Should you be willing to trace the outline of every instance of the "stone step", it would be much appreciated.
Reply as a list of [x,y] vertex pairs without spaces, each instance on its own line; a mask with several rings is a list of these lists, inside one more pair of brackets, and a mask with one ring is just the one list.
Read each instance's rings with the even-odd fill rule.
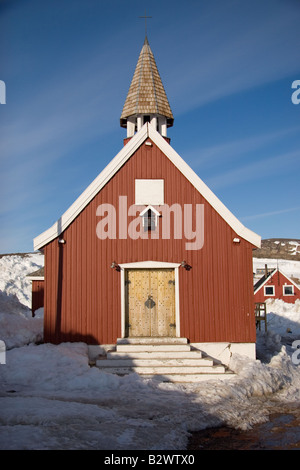
[[147,375],[143,375],[143,378],[148,379],[154,379],[160,382],[183,383],[199,383],[210,380],[221,380],[223,381],[230,380],[235,377],[235,374],[231,372],[227,372],[219,374],[214,373],[214,374],[207,373],[203,374],[204,373],[196,374],[164,374],[164,376]]
[[107,359],[163,359],[161,360],[168,359],[199,359],[203,357],[201,351],[166,351],[134,352],[126,352],[115,351],[107,353]]
[[101,368],[105,370],[105,372],[121,375],[125,375],[131,372],[135,372],[141,375],[160,375],[181,374],[185,375],[196,374],[219,374],[221,375],[225,373],[225,367],[220,365],[215,366],[192,366],[188,367],[184,366],[159,366],[153,367],[149,366],[142,367],[144,366],[116,367],[109,367]]
[[128,368],[137,367],[187,367],[187,368],[192,366],[196,367],[203,366],[213,366],[213,361],[206,358],[200,358],[194,359],[190,358],[178,359],[167,358],[163,359],[139,359],[135,358],[125,359],[111,358],[113,359],[108,359],[98,360],[96,363],[97,366],[102,368],[125,367],[130,367]]
[[169,338],[162,337],[158,338],[138,337],[132,338],[118,338],[115,350],[108,351],[106,358],[96,360],[96,365],[104,372],[120,375],[127,375],[135,372],[145,378],[150,378],[165,382],[170,382],[195,383],[214,378],[223,380],[233,377],[234,373],[229,373],[223,365],[214,363],[213,359],[209,358],[203,358],[201,351],[196,350],[192,350],[186,338]]
[[176,352],[190,351],[190,345],[186,344],[164,344],[158,343],[160,344],[154,343],[156,344],[117,344],[116,348],[117,352],[159,352],[157,351],[165,352],[178,351]]
[[187,338],[171,337],[128,337],[126,338],[118,338],[117,341],[117,345],[122,344],[187,344],[188,342]]

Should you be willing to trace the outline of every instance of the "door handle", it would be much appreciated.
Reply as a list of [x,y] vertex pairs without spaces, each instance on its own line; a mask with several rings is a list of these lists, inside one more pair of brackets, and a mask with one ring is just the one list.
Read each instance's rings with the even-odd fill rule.
[[150,295],[149,295],[146,301],[145,300],[145,305],[146,307],[151,309],[152,308],[156,305],[155,301],[154,301]]

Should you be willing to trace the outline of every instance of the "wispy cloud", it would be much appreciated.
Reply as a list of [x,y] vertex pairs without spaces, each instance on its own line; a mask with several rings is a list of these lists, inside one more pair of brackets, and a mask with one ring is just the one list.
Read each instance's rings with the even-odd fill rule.
[[292,212],[300,211],[300,206],[296,207],[290,208],[288,208],[280,210],[261,213],[253,215],[241,217],[241,221],[247,221],[259,219],[273,216],[280,215]]
[[210,167],[219,165],[220,161],[225,162],[223,161],[229,162],[244,159],[244,155],[265,147],[271,144],[274,145],[280,140],[295,135],[300,135],[300,126],[293,126],[293,127],[255,135],[245,138],[233,140],[208,147],[197,147],[185,153],[185,158],[188,159],[195,170],[200,167],[210,166]]
[[265,177],[269,178],[277,174],[282,174],[287,168],[289,172],[294,168],[294,164],[299,162],[300,154],[300,149],[282,154],[269,158],[239,167],[208,179],[206,182],[211,188],[216,189],[232,186],[243,183],[247,181],[256,180],[256,181]]

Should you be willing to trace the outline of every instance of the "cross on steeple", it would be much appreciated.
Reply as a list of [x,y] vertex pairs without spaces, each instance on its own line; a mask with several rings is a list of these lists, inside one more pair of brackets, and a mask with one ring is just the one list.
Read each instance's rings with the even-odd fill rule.
[[146,9],[145,11],[145,16],[139,16],[139,18],[144,18],[145,20],[145,35],[147,38],[147,18],[152,18],[152,16],[147,16],[146,13]]

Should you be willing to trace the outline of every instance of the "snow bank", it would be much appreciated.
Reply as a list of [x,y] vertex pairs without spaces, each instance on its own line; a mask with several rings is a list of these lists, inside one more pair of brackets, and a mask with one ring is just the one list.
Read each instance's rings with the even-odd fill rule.
[[32,318],[31,305],[31,283],[26,276],[31,273],[42,267],[44,263],[44,258],[42,254],[38,253],[33,254],[19,255],[5,255],[0,258],[0,339],[4,341],[7,349],[18,347],[31,343],[37,343],[43,340],[43,309],[39,309],[36,313],[34,318]]
[[296,300],[295,304],[286,303],[282,300],[278,299],[269,299],[266,301],[267,309],[267,319],[268,329],[269,329],[283,336],[287,334],[294,335],[300,335],[300,299]]
[[31,310],[20,302],[15,294],[9,295],[0,291],[0,339],[4,341],[7,349],[18,347],[31,343],[37,343],[43,340],[43,309],[40,309],[37,315],[33,319]]
[[31,253],[33,254],[13,255],[3,255],[0,259],[0,290],[8,295],[16,296],[20,303],[31,309],[31,283],[26,276],[39,269],[44,265],[44,256],[40,253]]
[[24,391],[29,390],[33,393],[37,391],[40,392],[62,393],[83,390],[85,395],[92,396],[94,392],[103,389],[115,389],[118,383],[118,377],[106,374],[99,374],[97,368],[91,368],[88,363],[88,347],[83,343],[64,343],[59,345],[45,344],[37,345],[33,344],[20,348],[15,348],[7,353],[7,367],[4,367],[1,375],[2,381],[2,387],[9,382],[9,387],[20,389]]

